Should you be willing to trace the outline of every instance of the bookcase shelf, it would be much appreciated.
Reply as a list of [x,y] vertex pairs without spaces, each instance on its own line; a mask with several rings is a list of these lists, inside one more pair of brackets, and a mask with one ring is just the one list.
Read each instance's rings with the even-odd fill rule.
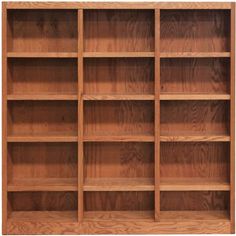
[[235,181],[234,156],[235,140],[235,3],[96,3],[86,2],[56,3],[4,2],[3,7],[3,126],[3,234],[173,234],[206,233],[219,234],[234,233]]

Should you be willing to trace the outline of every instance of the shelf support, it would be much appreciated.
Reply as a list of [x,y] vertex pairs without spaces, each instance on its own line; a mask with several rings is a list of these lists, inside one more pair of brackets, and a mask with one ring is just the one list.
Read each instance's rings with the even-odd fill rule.
[[79,222],[83,221],[83,186],[84,179],[83,172],[83,97],[82,99],[83,91],[83,10],[79,8],[78,13],[78,220]]
[[154,155],[155,161],[154,159],[155,177],[155,220],[159,222],[160,216],[160,9],[155,9],[155,74],[154,72],[155,77],[154,81],[155,81],[155,112],[155,125],[154,123],[155,131]]

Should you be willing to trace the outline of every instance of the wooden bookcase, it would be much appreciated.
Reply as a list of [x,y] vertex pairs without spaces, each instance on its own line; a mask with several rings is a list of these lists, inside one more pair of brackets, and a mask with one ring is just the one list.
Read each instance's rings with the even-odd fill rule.
[[148,233],[152,234],[167,233],[234,233],[235,212],[234,208],[235,114],[235,3],[228,3],[100,3],[70,2],[66,3],[26,2],[5,2],[3,6],[3,234],[123,234]]

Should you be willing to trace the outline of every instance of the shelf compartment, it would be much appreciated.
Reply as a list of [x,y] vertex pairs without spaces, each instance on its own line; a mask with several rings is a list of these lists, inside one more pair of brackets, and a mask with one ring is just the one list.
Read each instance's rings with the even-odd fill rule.
[[163,191],[228,191],[230,190],[230,186],[229,182],[226,181],[221,179],[207,178],[181,178],[178,177],[174,178],[161,178],[160,190]]
[[[229,207],[229,197],[230,195],[228,191],[169,191],[165,192],[161,192],[160,197],[160,208],[162,213],[165,213],[165,211],[173,211],[177,213],[177,215],[179,211],[187,211],[186,213],[190,214],[191,213],[201,211],[201,212],[210,211],[227,211],[228,213]],[[197,214],[194,216],[197,217]]]
[[78,187],[77,178],[30,178],[24,179],[20,178],[18,179],[14,179],[10,182],[8,184],[8,192],[13,192],[32,191],[77,191]]
[[162,93],[160,96],[160,100],[167,100],[165,101],[172,100],[207,100],[230,100],[230,94],[196,94],[172,93]]
[[76,210],[72,211],[15,211],[11,212],[8,219],[10,220],[8,221],[20,222],[18,221],[29,222],[64,222],[62,223],[71,222],[77,222],[77,216],[78,214]]
[[89,179],[85,179],[84,186],[84,191],[154,191],[154,179],[150,178],[87,178]]
[[9,25],[8,32],[9,41],[8,46],[8,52],[77,52],[77,38],[78,40],[77,31],[78,28],[77,23],[77,10],[47,10],[43,9],[37,10],[28,10],[23,9],[19,10],[9,10],[8,15],[8,21]]
[[154,211],[88,211],[84,212],[84,220],[87,221],[143,221],[153,221],[154,217]]
[[154,135],[154,101],[86,101],[84,105],[84,132],[85,140],[90,140],[85,137],[97,137],[97,141],[99,141],[98,138],[103,138],[107,136],[106,140],[117,138],[117,140],[124,139],[128,136],[128,138],[132,140],[132,136],[147,136],[149,137]]
[[117,96],[116,98],[124,99],[124,97],[133,96],[141,96],[154,96],[154,60],[149,58],[114,58],[106,59],[108,58],[90,59],[84,59],[84,92],[85,96],[96,95],[94,96],[99,96],[108,95],[104,98],[109,98]]
[[40,100],[38,99],[47,100],[60,100],[77,99],[77,89],[78,85],[77,80],[78,75],[77,66],[77,60],[73,59],[29,59],[8,59],[8,92],[8,99],[13,100]]
[[194,210],[192,211],[161,211],[160,214],[160,221],[171,221],[169,222],[178,221],[184,222],[187,221],[209,221],[207,220],[214,221],[221,221],[219,222],[225,221],[229,222],[230,220],[229,212],[226,210],[220,210],[222,211],[217,210],[213,210],[207,211],[209,210],[199,211]]
[[210,98],[221,99],[223,95],[229,97],[230,91],[230,59],[220,58],[175,58],[171,59],[162,59],[161,62],[160,81],[161,79],[161,95],[179,95],[183,96],[185,95],[190,99],[197,96],[205,96],[209,95]]
[[59,137],[60,139],[67,138],[77,136],[77,102],[73,101],[11,101],[8,105],[8,141],[15,138],[19,140],[24,138],[28,139],[31,138],[36,139],[40,139],[45,141],[44,137],[51,139]]
[[128,182],[130,178],[134,178],[138,179],[139,178],[148,180],[153,181],[149,178],[154,178],[154,143],[130,142],[125,143],[121,142],[89,142],[84,144],[84,177],[89,179],[90,178],[111,178],[115,181],[116,177],[117,179],[126,177]]
[[[140,191],[136,192],[132,191],[132,192],[127,191],[123,192],[101,192],[85,192],[84,197],[84,213],[86,217],[86,220],[94,219],[94,213],[100,214],[102,210],[102,214],[106,214],[105,219],[112,219],[115,213],[117,216],[121,211],[125,211],[128,218],[132,215],[132,219],[135,215],[135,218],[140,217],[140,213],[144,211],[154,211],[154,192],[149,191],[145,192]],[[92,214],[87,214],[87,213],[91,212],[95,212]],[[108,214],[111,213],[113,214]]]
[[[61,221],[59,220],[68,221],[73,221],[77,220],[77,216],[73,213],[77,212],[78,205],[77,204],[78,196],[77,192],[69,191],[64,192],[12,192],[8,193],[8,205],[9,203],[8,218],[11,220],[16,220],[39,221],[37,220],[44,221]],[[36,218],[38,215],[39,219]]]
[[[190,136],[194,136],[199,136],[207,140],[207,137],[212,136],[217,139],[218,138],[224,138],[229,135],[229,101],[161,101],[161,136]],[[176,142],[176,139],[172,140]]]
[[111,9],[107,10],[101,9],[97,10],[84,10],[84,51],[89,52],[131,52],[148,51],[146,52],[154,51],[154,11],[150,10],[122,9]]
[[179,178],[190,178],[194,182],[198,183],[199,178],[207,182],[213,179],[217,179],[227,183],[230,178],[230,147],[229,143],[225,142],[193,142],[189,143],[183,142],[165,142],[161,143],[160,152],[160,174],[161,178],[176,178],[176,184]]
[[8,190],[13,191],[32,191],[47,191],[45,189],[56,191],[58,189],[62,190],[65,188],[72,190],[76,189],[78,173],[78,147],[77,143],[8,143]]
[[190,10],[161,10],[160,29],[160,48],[161,52],[215,52],[228,52],[230,49],[230,10]]

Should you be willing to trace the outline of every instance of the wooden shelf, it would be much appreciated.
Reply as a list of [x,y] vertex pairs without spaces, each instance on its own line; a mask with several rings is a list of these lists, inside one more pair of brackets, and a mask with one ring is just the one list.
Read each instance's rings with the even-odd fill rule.
[[77,222],[77,211],[12,211],[9,217],[9,220],[12,221],[17,221],[30,222],[28,221],[35,222]]
[[75,178],[29,178],[25,179],[13,179],[8,185],[8,190],[9,192],[30,191],[77,191],[78,189],[77,179]]
[[84,191],[154,191],[154,179],[150,178],[88,178],[90,179],[85,179],[84,187]]
[[83,142],[154,142],[154,136],[150,135],[142,135],[138,136],[134,135],[124,135],[114,136],[110,135],[102,136],[87,136],[85,135],[83,140],[85,141]]
[[228,94],[193,94],[195,93],[190,94],[172,93],[164,93],[160,95],[160,100],[230,100],[230,95]]
[[154,52],[84,52],[83,55],[83,57],[88,58],[117,58],[138,57],[154,57]]
[[199,178],[161,178],[160,190],[163,191],[229,191],[230,189],[230,184],[227,182],[219,179]]
[[160,57],[163,58],[217,58],[219,57],[226,58],[230,57],[230,52],[162,52],[161,54],[160,52]]
[[75,52],[8,52],[7,55],[8,58],[77,58],[78,54]]
[[33,136],[19,135],[15,135],[13,136],[8,136],[7,138],[7,142],[76,142],[78,141],[78,137],[76,136],[66,136],[54,135],[56,136],[50,135],[37,135]]
[[123,95],[107,95],[103,94],[105,95],[83,95],[83,100],[154,100],[154,95]]
[[78,100],[78,95],[74,94],[68,95],[64,94],[60,95],[61,94],[55,94],[39,95],[35,94],[37,95],[31,94],[33,95],[26,95],[16,94],[14,95],[9,95],[7,96],[7,100],[11,101],[24,100],[36,100],[34,101],[41,100]]
[[230,140],[230,136],[226,135],[161,135],[160,137],[160,141],[163,142],[229,142]]
[[87,221],[114,221],[112,220],[119,221],[153,221],[154,217],[154,211],[85,211],[84,214],[84,220]]
[[230,221],[229,212],[225,211],[161,211],[160,214],[160,220],[163,221],[206,221],[210,220],[221,221]]

